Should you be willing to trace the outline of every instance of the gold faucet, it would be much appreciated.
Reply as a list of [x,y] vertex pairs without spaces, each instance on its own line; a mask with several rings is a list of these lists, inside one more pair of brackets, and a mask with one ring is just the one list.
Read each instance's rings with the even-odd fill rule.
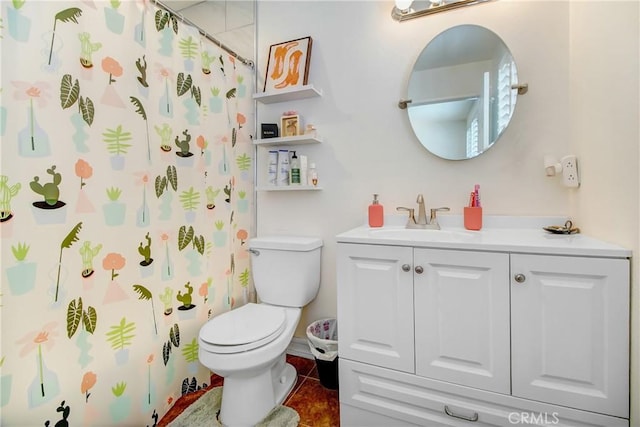
[[418,218],[416,222],[416,224],[421,225],[428,225],[425,209],[424,198],[422,194],[418,194],[416,201],[418,204]]
[[437,220],[437,212],[440,211],[450,211],[450,207],[441,207],[439,208],[434,208],[430,209],[430,219],[428,224],[426,228],[439,230],[440,226]]
[[451,208],[443,207],[430,209],[430,218],[427,220],[423,194],[418,194],[416,202],[418,203],[418,216],[417,221],[414,215],[415,210],[413,208],[401,207],[397,207],[397,211],[407,211],[409,214],[408,221],[405,228],[414,229],[432,229],[439,230],[440,226],[437,220],[437,211],[449,211]]

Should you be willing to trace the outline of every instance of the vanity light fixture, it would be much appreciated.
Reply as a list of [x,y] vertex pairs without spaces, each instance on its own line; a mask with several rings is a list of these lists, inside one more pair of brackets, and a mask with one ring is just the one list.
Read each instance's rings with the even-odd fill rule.
[[397,10],[399,14],[406,14],[411,12],[412,11],[411,7],[413,3],[413,0],[395,0],[395,6],[393,10]]
[[492,0],[396,0],[391,15],[393,19],[400,22],[439,12],[446,11],[462,7],[486,2]]

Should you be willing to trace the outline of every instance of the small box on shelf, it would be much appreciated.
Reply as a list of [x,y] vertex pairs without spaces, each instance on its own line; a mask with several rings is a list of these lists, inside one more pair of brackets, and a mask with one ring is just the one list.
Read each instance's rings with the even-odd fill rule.
[[282,136],[285,137],[289,137],[296,136],[300,135],[300,119],[299,115],[295,114],[291,114],[287,115],[283,115],[281,118],[281,122]]
[[275,138],[279,137],[279,132],[278,125],[275,123],[262,123],[261,126],[261,138],[264,139]]

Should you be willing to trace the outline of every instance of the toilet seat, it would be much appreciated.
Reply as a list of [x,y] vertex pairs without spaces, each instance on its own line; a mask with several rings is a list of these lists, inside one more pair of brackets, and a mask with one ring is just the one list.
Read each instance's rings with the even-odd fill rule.
[[245,352],[262,346],[272,341],[282,333],[286,326],[286,315],[284,309],[280,307],[263,304],[248,303],[241,307],[218,316],[208,321],[201,329],[199,334],[202,346],[208,351],[214,353],[227,354]]

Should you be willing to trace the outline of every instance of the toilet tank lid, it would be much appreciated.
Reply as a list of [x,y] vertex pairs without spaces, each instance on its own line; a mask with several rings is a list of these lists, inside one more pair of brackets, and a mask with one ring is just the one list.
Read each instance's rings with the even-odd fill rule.
[[249,248],[264,249],[288,250],[293,251],[308,251],[316,249],[323,245],[322,239],[318,237],[306,236],[263,236],[252,238],[248,241]]

